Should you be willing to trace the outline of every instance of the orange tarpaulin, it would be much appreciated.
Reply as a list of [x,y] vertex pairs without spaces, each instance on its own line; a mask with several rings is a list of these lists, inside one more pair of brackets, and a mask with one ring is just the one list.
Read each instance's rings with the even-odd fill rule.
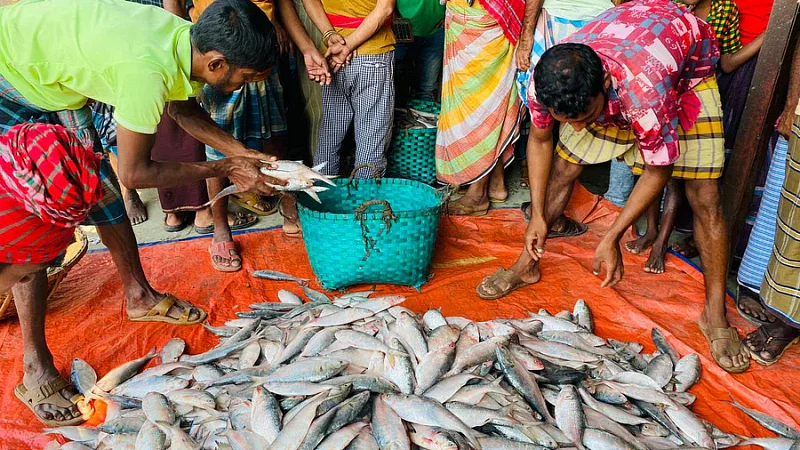
[[[498,210],[483,218],[443,218],[430,282],[423,286],[421,294],[410,288],[379,286],[380,293],[399,293],[409,297],[404,306],[418,312],[440,307],[445,315],[481,320],[503,317],[524,317],[526,310],[546,309],[554,313],[572,307],[577,298],[585,299],[594,313],[598,336],[642,342],[649,353],[655,350],[650,340],[651,327],[660,327],[681,355],[698,352],[703,363],[701,382],[690,391],[698,397],[693,410],[725,431],[758,436],[773,435],[727,403],[732,397],[749,407],[756,408],[800,429],[800,352],[792,348],[774,367],[766,368],[756,365],[743,375],[729,375],[716,366],[695,324],[704,300],[702,274],[688,263],[669,255],[666,274],[650,275],[641,271],[645,258],[625,254],[625,279],[615,288],[600,289],[600,279],[592,275],[591,267],[595,245],[618,211],[580,188],[572,198],[571,215],[590,223],[590,231],[581,238],[549,240],[542,268],[543,281],[494,303],[480,300],[474,292],[476,285],[499,266],[511,265],[519,253],[525,225],[518,210]],[[100,376],[119,364],[135,358],[177,336],[185,340],[191,353],[203,352],[218,340],[200,326],[180,328],[157,324],[132,323],[125,319],[121,282],[107,252],[87,255],[61,286],[47,314],[47,337],[58,368],[67,376],[72,359],[78,356],[93,365]],[[140,250],[143,265],[153,285],[208,309],[211,325],[220,325],[253,302],[275,301],[279,288],[303,292],[294,284],[250,278],[249,272],[258,269],[278,270],[301,277],[314,278],[301,241],[284,238],[279,230],[243,234],[236,238],[243,250],[244,270],[233,275],[213,271],[208,260],[208,238],[145,247]],[[13,395],[12,388],[22,377],[22,357],[19,325],[13,320],[0,325],[0,349],[2,414],[0,418],[0,449],[41,448],[53,438],[40,435],[42,426]],[[753,329],[730,308],[733,324],[748,331]]]

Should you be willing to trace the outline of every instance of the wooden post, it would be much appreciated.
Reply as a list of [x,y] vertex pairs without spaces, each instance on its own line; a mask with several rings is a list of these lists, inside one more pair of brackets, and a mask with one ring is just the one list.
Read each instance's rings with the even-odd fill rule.
[[775,0],[764,42],[759,57],[731,158],[728,164],[722,191],[722,202],[730,239],[731,256],[735,252],[750,208],[756,183],[761,172],[770,140],[787,94],[789,70],[797,40],[797,0]]

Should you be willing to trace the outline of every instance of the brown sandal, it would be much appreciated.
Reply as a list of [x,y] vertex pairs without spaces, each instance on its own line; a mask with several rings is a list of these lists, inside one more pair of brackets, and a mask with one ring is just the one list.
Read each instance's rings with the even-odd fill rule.
[[[478,296],[485,300],[496,300],[506,296],[516,290],[530,285],[535,283],[528,283],[524,281],[517,275],[513,272],[500,267],[495,273],[484,279],[476,289]],[[498,286],[497,281],[503,281],[509,286],[504,291]],[[488,293],[484,287],[486,285],[493,287],[493,293]]]
[[[57,427],[79,425],[87,420],[89,413],[85,411],[84,396],[79,394],[74,396],[68,400],[61,395],[61,391],[72,385],[61,377],[56,377],[40,385],[35,389],[28,391],[22,382],[15,387],[14,393],[16,397],[29,408],[40,422],[49,427]],[[42,404],[47,404],[66,409],[76,405],[82,414],[82,416],[62,421],[44,419],[37,414],[34,408]]]
[[[128,315],[129,320],[135,322],[154,322],[165,323],[173,325],[194,325],[202,322],[206,319],[207,314],[203,309],[196,307],[189,303],[178,299],[171,294],[166,294],[163,300],[153,307],[149,312],[142,316],[138,317],[132,317]],[[168,311],[174,306],[181,308],[181,316],[176,319],[168,316]],[[193,309],[197,311],[199,317],[195,320],[188,320]]]
[[[231,201],[241,207],[259,216],[269,216],[275,214],[278,210],[278,203],[270,198],[266,198],[254,193],[244,193],[232,197]],[[261,205],[267,205],[266,209],[258,207]]]
[[742,342],[736,329],[732,327],[724,328],[706,328],[701,323],[697,323],[703,335],[708,342],[712,357],[718,366],[729,373],[735,374],[742,373],[748,370],[750,365],[749,362],[742,367],[738,368],[733,367],[727,368],[720,363],[721,356],[714,349],[714,342],[721,340],[730,340],[734,345],[735,353],[739,353],[743,347],[746,351],[747,349]]

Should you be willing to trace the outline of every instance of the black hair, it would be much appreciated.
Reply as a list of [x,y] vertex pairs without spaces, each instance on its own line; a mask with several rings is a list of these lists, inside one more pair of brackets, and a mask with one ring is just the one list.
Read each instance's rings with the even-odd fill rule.
[[217,51],[224,55],[230,67],[249,68],[262,72],[270,68],[274,63],[278,54],[277,39],[274,28],[265,13],[249,0],[215,0],[201,15],[197,21],[191,28],[192,45],[200,52]]
[[555,45],[544,53],[535,67],[534,74],[535,92],[537,102],[545,107],[552,108],[556,114],[574,119],[587,111],[592,97],[604,92],[604,70],[601,60],[591,47],[581,44],[568,43]]

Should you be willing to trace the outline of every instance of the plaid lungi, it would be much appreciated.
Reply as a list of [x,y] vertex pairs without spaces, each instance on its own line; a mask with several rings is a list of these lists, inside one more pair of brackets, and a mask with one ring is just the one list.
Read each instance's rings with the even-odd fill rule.
[[[712,76],[706,79],[693,89],[702,103],[702,108],[696,123],[692,129],[685,131],[679,125],[680,156],[674,165],[672,177],[686,179],[716,179],[722,175],[725,158],[722,110],[716,78]],[[639,175],[643,172],[645,165],[632,130],[625,130],[612,126],[604,127],[593,123],[580,132],[576,132],[572,126],[561,126],[559,140],[556,150],[561,157],[575,164],[587,165],[603,163],[615,158],[622,159],[631,167],[634,174]]]
[[764,279],[761,286],[761,300],[768,309],[779,317],[792,322],[796,326],[800,326],[800,256],[800,116],[796,116],[790,139],[789,152],[786,163],[786,172],[778,208],[777,225],[772,253]]
[[[88,105],[78,110],[65,110],[54,112],[46,111],[38,108],[25,99],[0,73],[0,132],[5,133],[13,126],[22,123],[29,122],[59,124],[63,126],[75,135],[85,146],[89,146],[99,153],[103,153],[103,148],[93,124],[92,111]],[[83,225],[98,226],[112,225],[124,222],[128,219],[118,182],[107,157],[103,157],[100,167],[100,175],[104,193],[101,201],[93,208],[85,221]]]
[[[222,94],[207,86],[203,89],[200,102],[218,126],[230,134],[236,139],[254,150],[262,151],[262,141],[268,140],[273,136],[283,135],[287,133],[286,111],[283,98],[283,89],[280,82],[278,70],[273,69],[266,80],[252,83],[247,83],[240,89],[229,95]],[[212,147],[206,146],[206,155],[208,160],[213,161],[222,159],[226,156]]]

